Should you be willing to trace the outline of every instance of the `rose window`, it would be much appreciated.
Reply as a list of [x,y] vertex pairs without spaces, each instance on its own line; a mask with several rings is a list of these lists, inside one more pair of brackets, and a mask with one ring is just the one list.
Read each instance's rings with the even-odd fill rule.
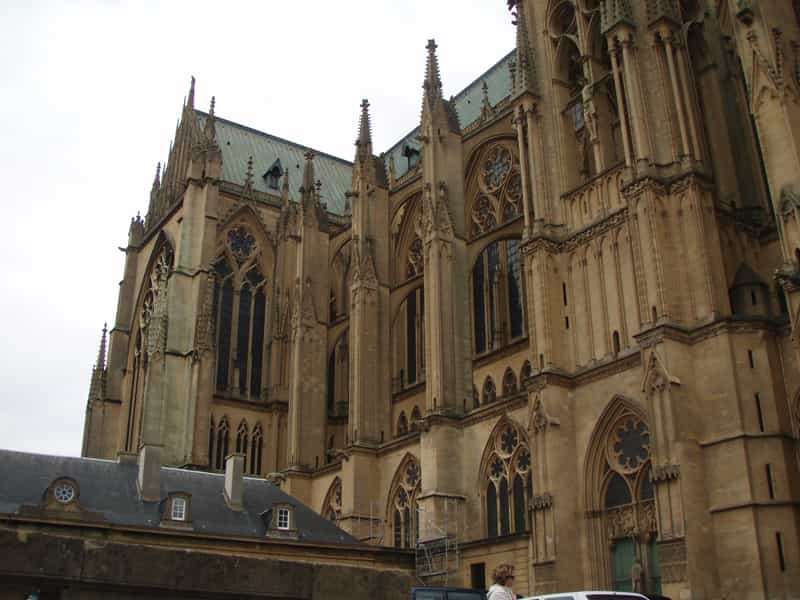
[[240,263],[250,257],[255,247],[255,238],[245,227],[241,226],[228,232],[228,243],[231,251],[234,256]]
[[518,435],[515,429],[509,427],[502,432],[501,439],[501,447],[504,452],[508,454],[511,454],[517,446],[519,439]]
[[633,417],[629,417],[619,423],[615,429],[612,439],[611,451],[613,456],[621,469],[629,473],[637,470],[649,459],[649,432],[645,423]]
[[55,498],[59,503],[66,504],[72,501],[76,495],[74,486],[71,483],[63,482],[56,485],[53,491],[53,494]]
[[511,154],[506,148],[500,147],[496,147],[490,151],[484,166],[484,181],[487,187],[491,190],[496,190],[502,185],[511,168]]

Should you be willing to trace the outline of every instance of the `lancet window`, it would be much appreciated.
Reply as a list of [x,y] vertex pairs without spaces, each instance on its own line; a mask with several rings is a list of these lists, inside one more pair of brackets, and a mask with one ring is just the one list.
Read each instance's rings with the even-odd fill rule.
[[474,353],[479,355],[501,347],[523,337],[525,333],[523,316],[524,310],[524,297],[520,262],[519,241],[515,239],[508,239],[492,243],[479,255],[473,267],[471,275]]
[[388,521],[391,527],[393,546],[399,548],[413,548],[419,535],[419,509],[417,499],[421,485],[421,472],[420,465],[416,458],[408,455],[403,461],[398,469],[390,495],[389,512],[389,517]]
[[209,464],[212,469],[221,470],[225,469],[225,459],[229,453],[230,431],[227,416],[222,416],[216,426],[213,417],[210,422],[209,445]]
[[402,410],[398,418],[397,429],[397,436],[402,436],[407,434],[409,430],[408,425],[408,421],[405,412]]
[[402,302],[394,321],[392,333],[393,353],[393,389],[396,393],[425,380],[424,323],[424,289],[420,287],[412,291]]
[[491,147],[483,157],[477,181],[478,192],[472,203],[470,219],[471,226],[470,233],[473,238],[481,235],[515,219],[522,214],[522,184],[519,168],[518,160],[510,146],[503,143],[498,143]]
[[218,260],[215,266],[214,306],[217,356],[216,375],[216,391],[259,400],[265,387],[264,376],[266,311],[267,297],[265,288],[267,281],[258,260],[258,246],[255,238],[246,226],[242,225],[227,231],[225,253]]
[[506,397],[515,395],[518,391],[517,380],[516,376],[510,366],[506,371],[504,375],[503,382],[503,396]]
[[491,377],[492,376],[487,376],[483,384],[481,402],[483,404],[487,404],[491,403],[495,401],[497,396],[496,387]]
[[340,336],[329,355],[328,364],[327,406],[329,416],[343,416],[348,413],[349,397],[349,329]]
[[249,458],[246,471],[252,475],[261,475],[262,471],[263,441],[263,431],[260,423],[257,423],[253,430],[250,443]]
[[521,428],[508,419],[496,426],[484,452],[482,480],[486,534],[489,538],[524,532],[530,528],[530,520],[527,509],[533,493],[531,469],[531,452],[526,438]]
[[238,427],[236,441],[236,453],[244,454],[245,458],[244,471],[248,473],[248,463],[249,433],[248,427],[245,421],[243,420]]

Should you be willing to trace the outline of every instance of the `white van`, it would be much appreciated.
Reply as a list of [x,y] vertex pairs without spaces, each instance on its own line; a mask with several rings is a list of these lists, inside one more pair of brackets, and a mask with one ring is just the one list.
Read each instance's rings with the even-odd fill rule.
[[519,600],[649,600],[646,596],[638,593],[628,592],[600,591],[579,591],[577,592],[568,592],[520,598]]

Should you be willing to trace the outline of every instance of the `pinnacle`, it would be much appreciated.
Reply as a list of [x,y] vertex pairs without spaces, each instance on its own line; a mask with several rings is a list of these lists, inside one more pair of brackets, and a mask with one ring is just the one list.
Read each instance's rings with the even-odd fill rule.
[[191,75],[190,84],[190,88],[189,92],[187,105],[190,109],[194,109],[195,86],[195,77]]
[[529,92],[535,92],[536,84],[536,80],[535,65],[528,37],[528,32],[524,9],[524,3],[520,2],[515,2],[513,6],[509,1],[509,7],[514,9],[514,23],[516,26],[516,75],[514,83],[514,90],[516,93]]
[[210,103],[209,117],[210,116],[215,116],[215,96],[212,96]]
[[363,99],[361,105],[361,112],[358,136],[356,143],[357,149],[356,154],[356,158],[361,160],[368,159],[372,156],[372,147],[371,124],[369,112],[369,100]]
[[426,96],[431,96],[435,94],[441,95],[441,91],[442,85],[440,77],[438,61],[436,54],[437,45],[434,39],[429,39],[426,48],[428,52],[426,67],[426,74],[423,86],[424,87]]
[[160,186],[161,162],[158,162],[154,179],[153,185],[154,189]]
[[313,150],[308,150],[304,155],[306,160],[303,177],[303,181],[301,189],[304,196],[308,195],[309,197],[313,197],[314,191],[314,167],[313,160],[315,156]]
[[247,190],[251,190],[253,186],[253,159],[252,155],[248,157],[247,169],[245,178],[244,189]]

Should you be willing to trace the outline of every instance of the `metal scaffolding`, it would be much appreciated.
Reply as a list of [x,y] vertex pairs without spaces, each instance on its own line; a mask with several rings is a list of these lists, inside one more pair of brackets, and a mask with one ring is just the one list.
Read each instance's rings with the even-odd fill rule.
[[434,579],[438,579],[443,585],[447,584],[450,575],[459,571],[460,567],[459,530],[460,521],[458,513],[459,505],[457,499],[445,499],[443,515],[438,522],[428,515],[424,509],[417,507],[418,530],[424,534],[416,541],[416,571],[417,577],[424,581],[429,582]]

